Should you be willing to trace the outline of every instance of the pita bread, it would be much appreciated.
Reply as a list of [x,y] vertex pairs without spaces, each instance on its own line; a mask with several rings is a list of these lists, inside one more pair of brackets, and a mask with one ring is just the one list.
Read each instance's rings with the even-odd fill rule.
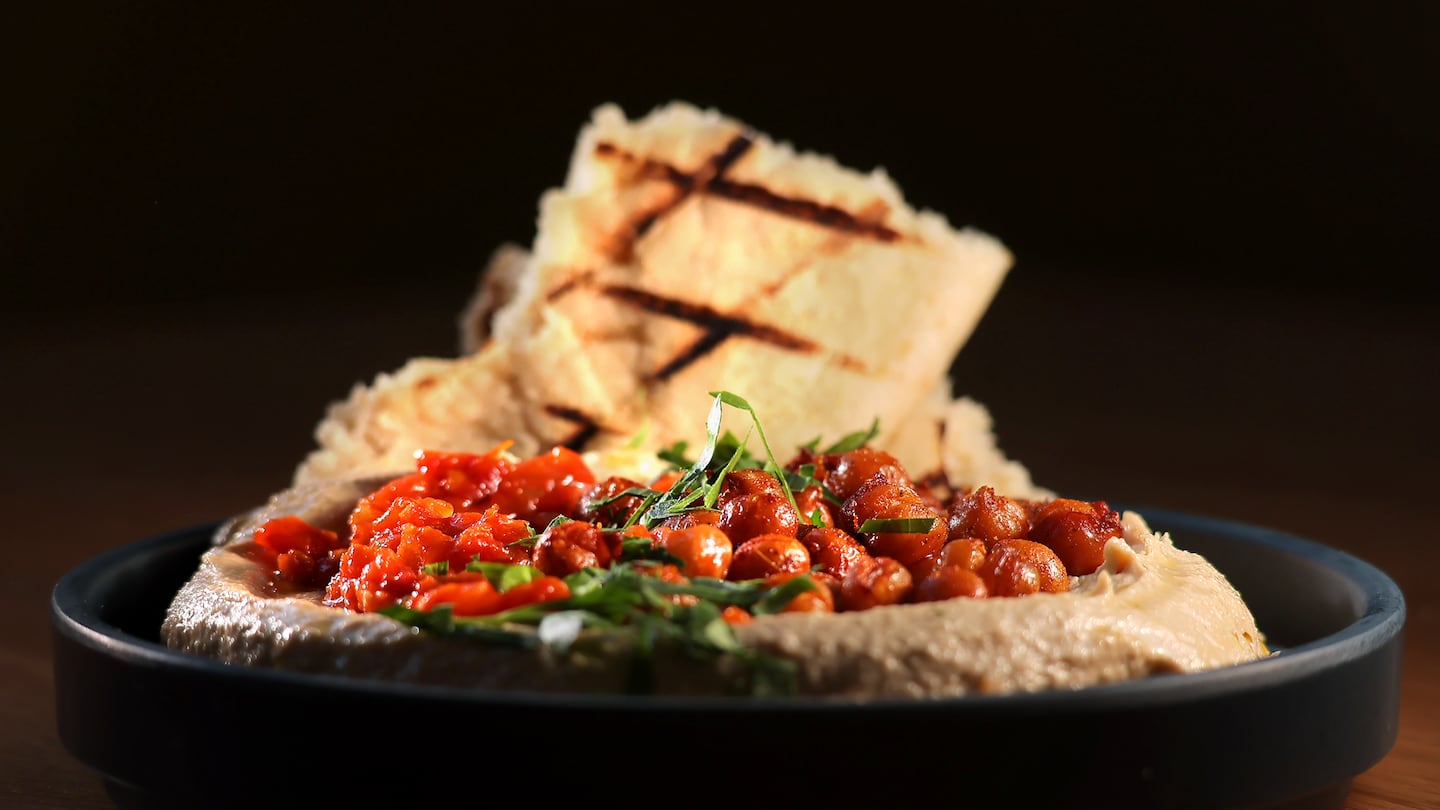
[[710,390],[731,390],[754,404],[777,454],[820,436],[831,440],[880,419],[879,446],[890,449],[913,471],[940,476],[956,487],[988,483],[1003,492],[1038,497],[1027,472],[997,449],[986,410],[972,400],[952,398],[946,373],[1011,267],[1012,257],[1000,242],[977,230],[951,227],[939,213],[913,210],[883,171],[857,172],[821,155],[799,152],[715,111],[675,102],[632,122],[614,105],[601,106],[579,135],[564,186],[542,195],[536,240],[529,251],[509,244],[497,250],[475,296],[460,317],[462,357],[416,359],[333,404],[315,432],[319,446],[295,470],[295,483],[407,470],[418,448],[482,451],[510,439],[521,456],[561,443],[584,451],[614,448],[643,433],[650,445],[702,440]]

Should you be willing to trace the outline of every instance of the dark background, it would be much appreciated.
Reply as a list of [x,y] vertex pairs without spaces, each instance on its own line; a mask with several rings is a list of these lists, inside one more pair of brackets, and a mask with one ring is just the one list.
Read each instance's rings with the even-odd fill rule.
[[[1299,491],[1365,471],[1364,483],[1391,492],[1437,481],[1426,461],[1434,449],[1436,199],[1440,170],[1440,14],[1428,3],[1137,4],[1096,10],[1058,4],[958,3],[946,17],[915,3],[852,9],[830,4],[472,4],[441,10],[137,3],[88,8],[38,4],[9,13],[0,229],[8,360],[22,385],[3,404],[37,448],[116,443],[95,473],[167,477],[175,464],[242,504],[285,482],[328,401],[412,356],[456,351],[455,320],[491,250],[503,241],[530,242],[540,192],[562,181],[575,134],[597,104],[616,100],[633,116],[674,98],[716,107],[773,135],[862,169],[884,166],[913,202],[997,234],[1017,254],[1016,268],[954,369],[959,388],[992,406],[1003,444],[1053,486],[1222,510],[1234,500],[1202,497],[1195,483],[1247,474],[1269,487],[1290,482]],[[1180,483],[1134,462],[1137,454],[1183,468]],[[24,482],[25,444],[6,475]],[[1245,453],[1223,437],[1259,436]]]
[[312,4],[130,4],[81,11],[62,4],[30,4],[10,30],[6,101],[3,259],[32,305],[68,310],[95,298],[111,304],[268,293],[278,282],[332,291],[340,282],[385,283],[401,272],[451,294],[462,291],[498,240],[529,241],[539,191],[561,181],[574,134],[596,104],[615,100],[634,116],[675,97],[715,106],[775,135],[864,169],[884,165],[915,202],[1000,234],[1023,260],[1087,262],[1134,279],[1163,259],[1168,281],[1296,290],[1332,285],[1385,298],[1407,298],[1428,284],[1440,147],[1440,25],[1430,3],[1133,4],[1092,10],[1083,4],[959,3],[944,17],[920,4],[886,3],[863,8],[811,3],[456,4],[448,12],[401,10],[393,3],[339,13]]

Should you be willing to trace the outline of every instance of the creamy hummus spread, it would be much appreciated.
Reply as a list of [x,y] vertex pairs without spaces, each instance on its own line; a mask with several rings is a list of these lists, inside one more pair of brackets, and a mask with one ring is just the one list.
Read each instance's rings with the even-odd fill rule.
[[[1230,582],[1201,556],[1177,548],[1167,534],[1153,532],[1138,513],[1125,513],[1123,537],[1112,538],[1104,548],[1105,562],[1095,573],[1073,578],[1068,593],[901,604],[848,613],[787,613],[761,617],[735,629],[742,644],[798,663],[798,694],[845,699],[925,698],[1083,687],[1165,673],[1194,672],[1258,659],[1268,654],[1253,617]],[[496,646],[471,639],[434,637],[380,614],[355,613],[322,605],[320,592],[278,596],[272,593],[268,571],[236,550],[267,518],[294,513],[316,524],[336,524],[373,482],[333,482],[286,490],[262,508],[223,527],[192,578],[176,596],[161,629],[167,646],[235,664],[392,681],[537,692],[620,693],[629,669],[628,640],[588,631],[563,651],[542,644],[530,649]],[[659,695],[725,694],[745,672],[733,662],[698,662],[678,654],[655,659],[654,690]]]

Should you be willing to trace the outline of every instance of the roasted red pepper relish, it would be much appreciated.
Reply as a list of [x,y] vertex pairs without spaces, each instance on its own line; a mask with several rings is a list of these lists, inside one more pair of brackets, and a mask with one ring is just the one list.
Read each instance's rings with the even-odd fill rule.
[[[1121,534],[1120,516],[1102,501],[1011,499],[984,487],[939,499],[888,453],[866,447],[831,455],[802,450],[786,467],[793,472],[812,464],[814,481],[792,502],[779,478],[756,469],[733,470],[722,484],[713,509],[695,508],[647,528],[641,520],[625,526],[642,499],[625,491],[634,488],[669,489],[678,478],[671,472],[645,483],[614,477],[599,481],[580,455],[562,447],[517,462],[503,445],[483,454],[424,452],[417,457],[417,471],[392,480],[360,500],[350,516],[347,543],[292,516],[272,520],[256,532],[255,543],[281,583],[302,589],[325,585],[327,604],[365,613],[398,604],[422,611],[449,604],[456,615],[485,615],[531,603],[568,598],[570,591],[563,578],[589,567],[607,568],[620,558],[625,537],[649,539],[680,562],[639,566],[647,574],[682,583],[692,575],[779,584],[807,570],[826,591],[793,597],[787,611],[849,611],[910,601],[1008,596],[1069,590],[1069,575],[1091,573],[1103,563],[1104,542]],[[465,570],[474,560],[534,567],[541,576],[501,592],[483,573]],[[743,610],[725,610],[728,622],[747,621]]]

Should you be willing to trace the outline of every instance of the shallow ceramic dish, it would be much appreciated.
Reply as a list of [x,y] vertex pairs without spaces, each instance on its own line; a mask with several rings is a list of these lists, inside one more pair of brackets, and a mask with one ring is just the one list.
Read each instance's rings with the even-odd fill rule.
[[1153,527],[1209,558],[1240,589],[1278,653],[1266,660],[1199,674],[1173,675],[1081,690],[989,697],[848,704],[792,699],[690,699],[533,695],[411,686],[229,666],[167,649],[157,639],[168,600],[193,571],[217,524],[197,526],[121,547],[82,564],[60,580],[52,597],[58,729],[65,747],[100,776],[119,807],[370,806],[460,794],[488,803],[502,793],[548,804],[605,800],[631,806],[890,806],[972,806],[1240,808],[1339,807],[1353,777],[1377,762],[1395,743],[1404,599],[1389,576],[1351,555],[1283,533],[1213,518],[1139,508]]

